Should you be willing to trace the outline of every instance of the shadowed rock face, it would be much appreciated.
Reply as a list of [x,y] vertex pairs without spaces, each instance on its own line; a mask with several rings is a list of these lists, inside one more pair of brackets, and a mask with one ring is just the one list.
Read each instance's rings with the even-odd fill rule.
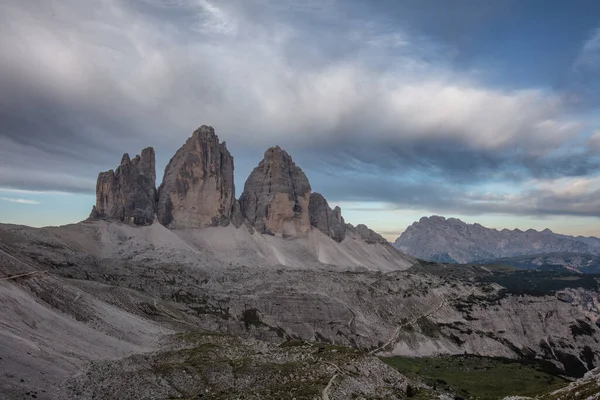
[[311,188],[307,178],[300,168],[296,166],[287,152],[277,146],[268,149],[265,153],[264,158],[252,172],[246,181],[240,203],[242,213],[248,221],[258,232],[289,237],[293,237],[307,234],[310,229],[309,204]]
[[227,149],[225,142],[220,142],[212,127],[204,125],[197,129],[181,148],[176,153],[167,165],[162,183],[158,191],[157,215],[161,224],[171,228],[196,228],[221,225],[225,226],[229,224],[233,207],[235,202],[235,193],[233,173],[234,167],[233,158]]
[[156,177],[155,170],[155,152],[151,146],[142,150],[141,155],[137,155],[132,161],[127,153],[123,155],[120,166],[115,171],[111,170],[99,173],[96,190],[96,205],[93,207],[90,218],[109,218],[136,225],[147,225],[152,224],[155,213],[155,202],[156,196],[155,181]]
[[339,207],[337,207],[333,210],[330,208],[325,198],[320,193],[312,193],[310,196],[309,211],[311,225],[338,242],[342,242],[345,238],[346,228],[345,222],[341,216],[341,211]]
[[355,227],[351,224],[346,224],[347,231],[353,232],[359,235],[366,243],[371,244],[377,243],[384,244],[388,244],[388,241],[383,237],[363,224],[359,224]]

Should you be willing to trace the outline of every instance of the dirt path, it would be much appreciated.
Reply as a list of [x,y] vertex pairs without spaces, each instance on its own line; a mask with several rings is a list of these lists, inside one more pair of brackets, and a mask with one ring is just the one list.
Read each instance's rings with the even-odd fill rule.
[[37,274],[49,272],[49,270],[45,270],[41,271],[35,271],[33,272],[16,275],[15,275],[8,277],[0,278],[0,281],[16,279],[17,278],[34,275]]
[[[407,326],[415,323],[421,318],[428,317],[438,312],[442,308],[447,305],[449,300],[442,294],[442,300],[438,306],[432,310],[428,312],[413,318],[412,320],[408,321],[397,326],[394,332],[388,341],[383,345],[373,350],[368,353],[369,355],[373,355],[380,351],[384,350],[391,344],[397,341],[397,339],[402,329]],[[467,297],[474,293],[475,289],[476,288],[472,288],[466,297]],[[450,300],[454,301],[462,296],[456,296],[450,299]]]
[[434,314],[446,305],[447,301],[445,297],[444,298],[442,294],[443,299],[438,306],[434,309],[428,312],[421,315],[415,317],[411,320],[401,324],[397,326],[394,332],[390,338],[386,343],[379,347],[375,349],[370,351],[369,354],[372,355],[378,352],[383,350],[391,344],[396,341],[402,329],[406,326],[411,325],[417,322],[421,318],[427,317]]
[[334,364],[329,362],[324,362],[334,367],[337,371],[332,377],[329,381],[326,387],[323,389],[322,394],[322,400],[330,400],[329,393],[330,390],[336,378],[341,374],[343,374],[343,372],[338,366]]
[[327,385],[324,389],[322,393],[322,400],[330,400],[329,394],[328,393],[334,381],[337,377],[339,374],[337,371],[332,377]]

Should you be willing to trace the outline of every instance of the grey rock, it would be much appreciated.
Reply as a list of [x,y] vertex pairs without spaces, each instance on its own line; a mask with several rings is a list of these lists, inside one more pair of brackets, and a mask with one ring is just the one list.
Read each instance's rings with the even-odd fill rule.
[[311,187],[305,174],[293,161],[288,153],[277,146],[268,149],[264,154],[264,158],[251,173],[246,182],[240,200],[242,214],[257,231],[261,233],[294,237],[307,234],[310,230],[309,205]]
[[127,153],[123,155],[120,165],[115,171],[111,170],[99,173],[96,189],[96,204],[91,211],[90,218],[109,218],[136,225],[147,225],[152,224],[155,213],[155,200],[156,196],[155,181],[156,177],[155,168],[155,152],[151,146],[142,150],[141,155],[137,155],[132,161]]
[[244,217],[243,217],[240,204],[238,200],[235,200],[232,208],[230,220],[232,225],[236,227],[236,228],[240,228],[243,225],[244,221]]
[[[327,393],[330,399],[369,398],[404,399],[409,380],[375,357],[365,355],[361,352],[322,344],[318,345],[302,341],[288,342],[281,346],[260,340],[250,339],[241,340],[233,336],[198,334],[191,332],[184,336],[188,339],[182,342],[175,339],[162,351],[146,355],[137,355],[117,360],[93,362],[84,372],[66,382],[67,396],[62,398],[75,400],[124,398],[134,400],[178,398],[210,399],[219,398],[255,400],[282,399],[309,399],[303,393]],[[201,368],[190,368],[184,361],[201,362]],[[335,385],[325,390],[326,383],[335,380]],[[250,313],[259,322],[259,315]],[[333,379],[338,369],[342,372]],[[315,387],[316,382],[321,382],[320,386]]]
[[383,237],[363,224],[359,224],[355,227],[351,224],[346,224],[347,231],[352,232],[360,236],[366,243],[371,244],[379,243],[382,244],[389,244],[389,242]]
[[[28,381],[14,389],[19,395],[33,387],[57,387],[56,382],[42,381],[49,378],[64,380],[68,376],[81,373],[88,361],[122,358],[137,353],[147,372],[171,370],[159,367],[170,349],[163,347],[165,334],[180,333],[179,337],[190,339],[191,330],[220,333],[238,335],[241,344],[252,338],[280,343],[290,338],[323,341],[380,353],[408,356],[433,356],[443,354],[471,354],[518,359],[527,356],[552,362],[565,371],[583,370],[597,366],[600,359],[600,296],[596,287],[577,279],[564,281],[564,289],[533,295],[516,292],[482,279],[497,276],[484,267],[437,265],[415,266],[409,270],[390,272],[301,268],[277,268],[255,265],[246,267],[231,265],[231,253],[206,251],[208,246],[190,239],[183,245],[174,241],[190,231],[169,231],[159,224],[136,228],[110,221],[97,221],[43,229],[0,224],[0,276],[6,277],[27,272],[37,273],[0,284],[0,332],[6,340],[0,348],[4,368]],[[224,343],[213,343],[221,346],[203,348],[220,352],[210,360],[241,360],[245,356]],[[283,362],[293,361],[274,347],[262,343],[247,349],[259,358],[271,351]],[[139,369],[105,367],[104,372],[121,372],[142,390]],[[266,238],[271,245],[299,246],[306,241]],[[340,374],[332,388],[331,398],[345,398],[340,388],[344,374]],[[182,380],[188,375],[184,367],[167,376]],[[221,382],[232,368],[224,367],[213,374]],[[99,385],[101,378],[76,387],[93,394],[86,384]],[[228,229],[196,229],[215,235]],[[180,258],[186,251],[193,251],[189,264]],[[593,364],[580,357],[588,349]],[[147,359],[148,351],[158,351],[158,358]],[[226,236],[243,232],[230,227]],[[294,373],[301,372],[306,364],[294,366]],[[162,378],[143,382],[153,382],[162,385]],[[48,399],[69,397],[49,394]],[[366,399],[374,390],[360,395]],[[369,251],[382,250],[376,244]],[[345,371],[345,359],[338,366]],[[342,247],[355,233],[350,232]],[[104,382],[113,385],[110,375]],[[369,368],[374,377],[380,372]],[[182,357],[182,368],[189,357]],[[320,351],[317,344],[310,353]]]
[[346,225],[341,215],[341,211],[339,207],[336,207],[333,211],[329,206],[325,198],[320,193],[313,193],[310,195],[309,210],[311,225],[336,241],[341,242],[344,240],[346,231]]
[[158,198],[157,213],[159,221],[167,227],[177,229],[197,228],[211,226],[225,226],[229,224],[231,215],[235,200],[235,193],[233,173],[234,169],[233,158],[227,149],[225,142],[220,142],[212,127],[204,125],[197,129],[181,148],[176,153],[170,161],[165,169],[163,181],[158,190]]
[[600,255],[600,239],[588,237],[575,237],[557,234],[547,229],[540,232],[530,229],[526,231],[505,229],[501,230],[487,228],[479,224],[468,224],[456,218],[446,218],[439,216],[433,216],[422,218],[408,227],[394,243],[395,247],[408,254],[426,260],[444,262],[455,262],[464,263],[485,260],[492,260],[498,258],[561,252]]

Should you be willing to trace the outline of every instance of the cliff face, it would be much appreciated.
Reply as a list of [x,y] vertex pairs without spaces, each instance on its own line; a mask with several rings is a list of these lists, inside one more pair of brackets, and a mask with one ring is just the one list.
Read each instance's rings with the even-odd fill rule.
[[252,171],[244,185],[244,190],[238,201],[235,197],[234,176],[234,161],[224,142],[220,142],[212,127],[204,125],[194,131],[192,135],[170,160],[166,167],[160,187],[156,190],[155,156],[153,148],[147,148],[132,160],[125,154],[118,169],[99,173],[97,188],[97,200],[90,217],[114,219],[137,225],[152,224],[155,214],[161,224],[171,229],[189,229],[233,225],[238,228],[245,224],[258,233],[291,237],[307,235],[313,227],[338,242],[342,242],[348,232],[368,243],[387,243],[384,239],[363,225],[355,227],[346,224],[338,207],[332,210],[324,197],[316,192],[311,195],[311,186],[305,174],[293,161],[290,155],[278,146],[269,148],[256,168]]
[[120,165],[115,171],[111,170],[99,173],[96,189],[96,205],[93,207],[90,218],[109,218],[136,225],[147,225],[152,224],[155,213],[155,201],[156,195],[155,182],[156,178],[155,169],[155,153],[153,148],[149,147],[142,150],[141,155],[137,155],[132,161],[127,153],[123,155]]
[[265,153],[264,158],[252,172],[245,183],[244,190],[240,199],[241,212],[248,221],[259,233],[263,233],[291,237],[300,236],[308,233],[310,229],[309,204],[311,188],[307,178],[300,168],[296,166],[287,152],[277,146],[268,149]]
[[229,224],[235,201],[235,193],[233,173],[234,167],[233,158],[227,149],[226,144],[220,142],[212,127],[204,125],[197,129],[181,148],[176,153],[166,167],[162,183],[158,190],[157,212],[160,223],[170,228],[197,228],[221,225],[225,226]]
[[341,242],[344,240],[346,232],[346,225],[341,215],[341,210],[338,206],[333,210],[330,208],[328,203],[322,195],[318,193],[314,193],[310,194],[309,211],[311,225],[336,241]]

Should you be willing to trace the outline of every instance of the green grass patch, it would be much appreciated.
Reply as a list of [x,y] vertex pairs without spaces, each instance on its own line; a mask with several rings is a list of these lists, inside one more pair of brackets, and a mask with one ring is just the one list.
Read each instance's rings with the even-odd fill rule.
[[445,356],[436,358],[425,358],[391,357],[381,359],[386,363],[409,377],[422,380],[435,389],[441,389],[451,391],[456,395],[466,399],[495,400],[512,395],[533,396],[563,387],[569,382],[558,376],[558,370],[545,363],[530,363],[500,358],[493,358],[474,356]]
[[489,270],[495,272],[512,272],[518,269],[517,268],[517,267],[511,265],[501,264],[486,264],[482,266]]
[[495,272],[491,275],[479,277],[478,281],[484,283],[496,283],[506,288],[508,293],[540,296],[551,295],[558,291],[569,288],[581,288],[596,291],[600,289],[597,279],[594,275],[575,275],[571,273],[551,271],[519,270],[512,272],[505,272],[501,273]]

